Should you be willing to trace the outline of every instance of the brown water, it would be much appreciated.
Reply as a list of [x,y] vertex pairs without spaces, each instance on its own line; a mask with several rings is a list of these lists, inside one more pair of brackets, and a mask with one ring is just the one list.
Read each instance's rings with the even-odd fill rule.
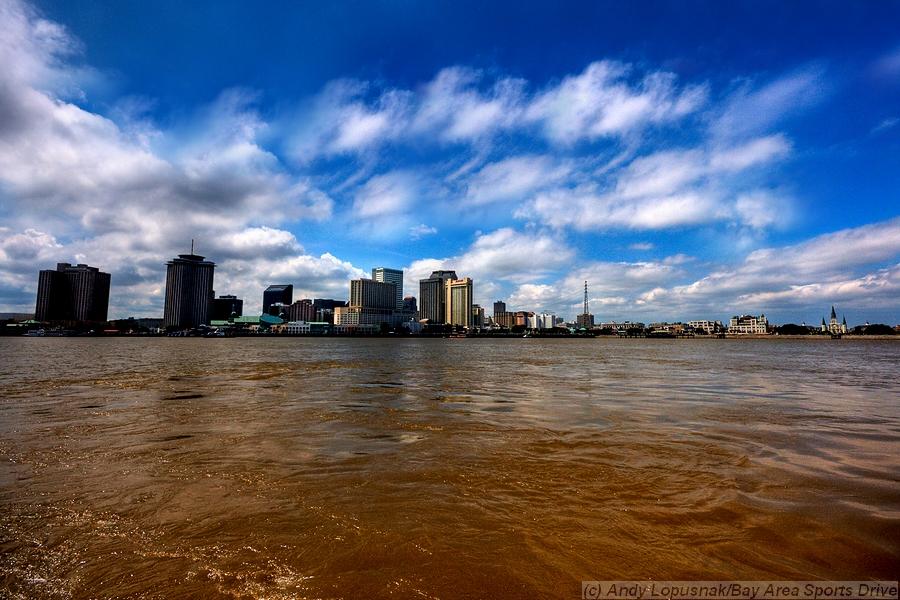
[[847,341],[613,340],[146,339],[0,338],[0,597],[19,598],[380,598],[579,597],[581,579],[895,579],[900,560],[900,343]]

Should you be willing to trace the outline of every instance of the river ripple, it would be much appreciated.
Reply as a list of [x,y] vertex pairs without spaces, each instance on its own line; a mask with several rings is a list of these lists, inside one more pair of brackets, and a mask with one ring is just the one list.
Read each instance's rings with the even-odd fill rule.
[[579,597],[581,579],[895,579],[900,563],[900,342],[691,340],[191,339],[0,338],[0,597],[19,598],[378,598]]

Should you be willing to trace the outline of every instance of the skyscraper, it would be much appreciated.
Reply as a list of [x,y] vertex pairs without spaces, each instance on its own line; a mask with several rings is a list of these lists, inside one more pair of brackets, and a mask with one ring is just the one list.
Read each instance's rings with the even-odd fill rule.
[[383,283],[389,283],[395,285],[396,293],[396,300],[394,308],[401,311],[403,308],[403,271],[384,267],[372,268],[372,280]]
[[334,325],[369,328],[396,324],[398,314],[396,307],[395,285],[391,283],[380,282],[369,279],[350,280],[350,296],[349,307],[336,307],[334,313]]
[[242,316],[243,300],[233,295],[221,295],[213,300],[210,312],[210,320],[228,320],[234,317],[238,317]]
[[187,329],[197,327],[202,324],[208,324],[211,304],[213,297],[213,283],[215,263],[205,260],[205,257],[197,255],[192,254],[182,254],[167,263],[166,293],[163,325],[167,328]]
[[429,319],[433,323],[446,323],[446,281],[458,279],[455,271],[446,270],[432,271],[430,278],[420,280],[419,319]]
[[460,326],[468,328],[472,327],[473,323],[473,304],[472,300],[473,288],[473,282],[471,278],[467,277],[459,280],[448,280],[446,284],[446,305],[447,323],[454,326]]
[[[267,287],[263,294],[262,314],[272,314],[278,316],[282,309],[286,310],[292,303],[293,288],[293,284],[284,284],[280,285],[271,285]],[[276,312],[272,313],[272,306],[277,304],[281,305]]]
[[56,270],[40,270],[36,304],[35,319],[41,321],[62,321],[103,322],[107,320],[110,283],[110,275],[85,264],[72,265],[68,263],[58,263]]
[[393,310],[396,309],[396,287],[393,283],[389,283],[368,279],[350,280],[350,307],[363,307],[367,308]]
[[505,301],[498,300],[493,303],[493,315],[496,316],[502,313],[506,313],[507,311]]

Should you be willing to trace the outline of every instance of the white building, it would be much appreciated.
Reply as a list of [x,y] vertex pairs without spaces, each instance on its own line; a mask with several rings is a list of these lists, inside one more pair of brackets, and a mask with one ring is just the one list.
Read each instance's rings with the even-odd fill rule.
[[768,321],[763,313],[759,317],[748,315],[735,316],[731,318],[728,329],[729,334],[768,334]]
[[693,320],[688,323],[691,328],[698,331],[703,331],[708,334],[713,334],[718,332],[724,330],[724,326],[721,321],[701,320]]

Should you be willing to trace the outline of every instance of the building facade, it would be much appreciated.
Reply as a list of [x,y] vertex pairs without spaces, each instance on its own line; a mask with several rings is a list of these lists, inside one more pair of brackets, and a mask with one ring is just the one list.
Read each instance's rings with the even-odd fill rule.
[[848,330],[845,316],[842,322],[838,322],[836,312],[833,305],[831,308],[831,313],[829,322],[826,329],[826,324],[824,318],[822,320],[822,324],[821,328],[822,332],[834,335],[846,334]]
[[473,282],[471,278],[467,277],[459,280],[453,279],[447,281],[446,288],[446,305],[447,323],[454,326],[459,326],[467,328],[473,327]]
[[164,327],[169,328],[187,329],[209,324],[210,305],[213,298],[213,284],[215,263],[205,260],[205,257],[193,254],[182,254],[167,263],[166,292],[164,314]]
[[384,267],[372,268],[372,280],[377,282],[393,284],[395,287],[395,303],[394,308],[400,310],[404,310],[403,283],[403,271]]
[[315,311],[312,299],[301,299],[291,304],[287,312],[289,322],[290,321],[310,322],[315,320]]
[[370,279],[358,279],[350,281],[350,298],[349,307],[359,307],[374,308],[388,310],[394,310],[398,309],[396,295],[396,284],[383,282]]
[[243,300],[233,295],[221,295],[213,300],[210,312],[210,320],[228,320],[234,317],[238,317],[242,316]]
[[419,309],[419,319],[429,319],[432,323],[447,323],[446,300],[446,281],[458,279],[455,271],[448,270],[432,271],[429,278],[420,280]]
[[688,322],[689,326],[696,331],[702,331],[708,334],[714,334],[724,330],[724,326],[721,321],[703,320],[693,320]]
[[107,321],[110,283],[110,275],[85,264],[72,265],[68,263],[58,263],[56,270],[43,270],[39,272],[38,290],[36,302],[35,319],[39,321],[58,321],[103,322]]
[[499,314],[507,312],[506,302],[498,300],[493,303],[493,314],[495,318]]
[[[286,312],[287,308],[292,304],[293,288],[293,284],[282,284],[278,285],[271,285],[267,287],[263,294],[262,309],[262,314],[270,314],[276,316],[282,312]],[[274,305],[281,305],[274,309]]]
[[768,321],[763,313],[759,316],[745,315],[735,316],[731,318],[728,328],[728,334],[768,334]]

